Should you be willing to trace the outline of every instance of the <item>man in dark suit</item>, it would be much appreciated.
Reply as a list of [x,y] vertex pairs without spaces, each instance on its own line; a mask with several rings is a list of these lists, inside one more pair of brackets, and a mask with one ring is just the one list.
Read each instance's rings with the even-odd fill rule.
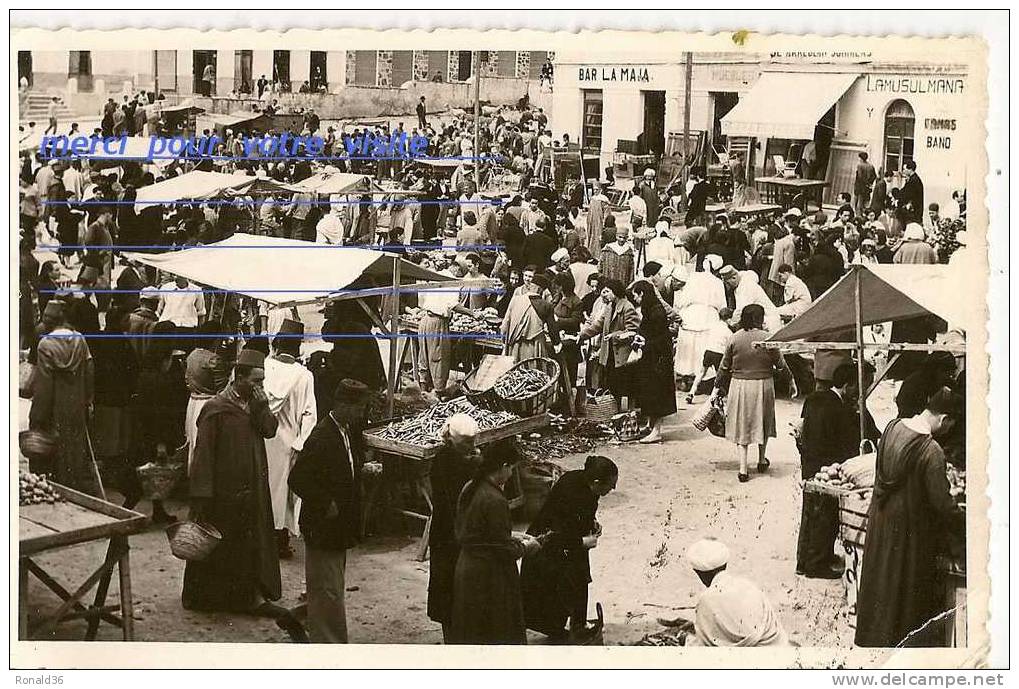
[[916,171],[916,163],[912,160],[904,162],[903,171],[906,180],[900,191],[900,207],[904,208],[907,216],[905,220],[907,224],[913,222],[923,225],[923,215],[925,210],[924,201],[924,188],[923,183]]
[[[853,364],[843,364],[833,372],[831,389],[815,391],[806,398],[801,412],[802,428],[798,442],[801,458],[802,479],[811,479],[824,466],[843,461],[857,453],[858,422],[850,403],[857,387],[857,371]],[[833,579],[841,576],[841,572],[833,567],[834,549],[838,525],[838,502],[830,496],[804,491],[797,551],[796,573],[807,577]]]
[[332,411],[318,423],[305,443],[289,475],[288,485],[302,500],[300,528],[306,543],[307,624],[309,640],[313,643],[347,643],[347,632],[344,600],[346,551],[358,543],[360,536],[360,473],[363,463],[361,432],[364,426],[368,389],[364,383],[343,378],[336,389]]
[[545,231],[548,223],[547,219],[542,217],[536,221],[536,225],[526,237],[523,250],[523,265],[534,265],[538,268],[538,272],[543,272],[552,264],[551,257],[558,247],[558,243]]
[[426,114],[426,101],[425,96],[421,96],[416,107],[416,112],[419,123],[419,129],[423,135],[426,131],[427,127]]
[[869,210],[873,210],[879,217],[889,205],[889,186],[892,182],[894,175],[893,170],[885,170],[882,178],[876,179],[870,199]]
[[855,206],[854,211],[856,215],[862,216],[867,208],[871,193],[871,188],[875,183],[877,176],[874,166],[868,160],[868,155],[865,151],[858,154],[859,160],[855,172],[853,197],[855,201]]

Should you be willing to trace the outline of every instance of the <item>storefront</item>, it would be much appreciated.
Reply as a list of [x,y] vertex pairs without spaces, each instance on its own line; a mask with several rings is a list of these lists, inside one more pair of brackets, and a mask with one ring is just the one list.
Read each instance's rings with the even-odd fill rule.
[[780,158],[797,165],[798,175],[826,181],[824,203],[833,203],[839,192],[852,192],[859,152],[865,152],[879,173],[888,168],[898,174],[907,161],[914,160],[925,187],[925,202],[945,203],[954,191],[967,187],[967,152],[973,127],[979,126],[972,116],[977,102],[969,92],[966,71],[949,65],[885,65],[876,63],[848,65],[764,65],[760,78],[721,121],[721,132],[727,136],[751,138],[751,166],[756,176],[776,174]]
[[[675,59],[665,60],[660,57],[642,59],[632,54],[621,55],[619,60],[599,62],[582,61],[563,53],[557,53],[552,115],[553,134],[558,138],[565,132],[588,153],[600,155],[602,171],[622,155],[660,155],[670,153],[680,144],[683,127],[685,68],[684,55],[678,52]],[[694,140],[699,141],[703,151],[724,143],[719,121],[756,80],[760,70],[756,56],[694,55],[692,73],[690,129]]]

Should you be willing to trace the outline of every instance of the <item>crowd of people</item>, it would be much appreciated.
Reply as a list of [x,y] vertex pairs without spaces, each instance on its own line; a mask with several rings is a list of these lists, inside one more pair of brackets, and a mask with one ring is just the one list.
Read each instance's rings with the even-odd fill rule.
[[[907,163],[901,189],[888,173],[866,185],[867,202],[843,193],[834,212],[788,207],[776,218],[738,219],[735,213],[706,214],[708,187],[700,170],[693,173],[685,216],[661,216],[670,201],[652,168],[642,173],[626,206],[612,207],[601,183],[571,185],[560,195],[543,183],[534,163],[546,148],[569,148],[568,136],[554,141],[542,110],[498,108],[481,129],[482,180],[508,172],[519,176],[516,193],[500,204],[480,192],[468,160],[446,175],[425,162],[336,160],[335,167],[394,181],[393,196],[347,204],[302,193],[282,198],[240,197],[232,204],[131,205],[140,188],[193,168],[241,171],[286,182],[301,181],[320,168],[313,161],[209,160],[154,166],[127,163],[116,173],[85,163],[23,156],[20,172],[20,339],[33,370],[30,428],[54,433],[61,439],[47,469],[73,488],[99,493],[93,453],[132,507],[142,498],[136,467],[180,455],[187,467],[191,518],[216,523],[224,538],[209,560],[187,563],[182,600],[186,608],[269,615],[296,640],[347,641],[343,600],[346,553],[360,536],[360,473],[367,402],[386,382],[370,315],[346,301],[327,306],[323,331],[328,348],[310,355],[301,347],[304,323],[255,311],[238,298],[216,301],[187,280],[164,275],[119,255],[115,245],[190,246],[216,241],[241,231],[334,244],[384,244],[416,263],[465,281],[464,292],[404,294],[400,304],[421,310],[419,367],[427,388],[444,397],[456,394],[450,327],[453,314],[499,314],[506,356],[556,358],[577,404],[604,399],[640,415],[645,429],[638,443],[664,443],[663,420],[677,413],[677,397],[726,403],[726,438],[736,446],[739,482],[749,481],[750,445],[757,449],[757,472],[768,471],[767,442],[776,436],[775,395],[807,393],[801,442],[805,478],[816,464],[850,456],[861,440],[853,410],[857,370],[846,357],[817,355],[812,371],[802,360],[753,346],[805,311],[855,264],[960,262],[966,251],[965,231],[946,234],[937,206],[923,210],[923,188],[914,164]],[[502,489],[518,456],[510,442],[474,448],[477,424],[454,416],[443,429],[446,442],[432,469],[433,514],[428,612],[450,643],[523,643],[528,627],[556,639],[584,640],[593,633],[587,619],[588,553],[602,533],[595,515],[599,498],[614,489],[619,471],[610,459],[592,455],[583,470],[565,474],[526,534],[515,533]],[[786,642],[769,604],[743,580],[723,572],[729,554],[711,542],[690,557],[709,591],[694,637],[702,643],[772,644]],[[879,460],[880,507],[894,520],[913,508],[894,498],[906,466],[894,447],[922,454],[933,473],[939,460],[930,437],[953,410],[944,392],[917,378],[902,402],[911,415],[884,432]],[[807,576],[831,576],[831,514],[805,497],[797,568]],[[422,103],[415,132],[429,136],[430,155],[475,158],[473,123],[462,114],[430,126]],[[292,556],[291,536],[300,532],[306,543],[306,615],[280,607],[280,558]],[[159,100],[148,96],[105,108],[100,133],[138,133],[149,125]],[[895,566],[898,532],[874,539],[890,556],[867,558],[860,629],[888,602],[868,586]],[[757,620],[746,633],[719,628],[739,601],[757,606]],[[938,326],[913,323],[911,341],[932,342]],[[327,126],[327,156],[337,152],[342,132]],[[168,524],[177,518],[155,500],[152,520]],[[236,156],[239,137],[229,131],[221,152]],[[402,133],[402,123],[393,130],[355,128],[353,135]],[[958,194],[950,222],[965,218],[964,195]],[[892,639],[896,630],[870,637],[859,631],[860,644]],[[37,246],[55,247],[56,258],[39,264]],[[925,609],[919,603],[903,613],[903,626]],[[469,288],[472,284],[503,286],[493,294]],[[305,130],[314,133],[321,123],[306,117]]]

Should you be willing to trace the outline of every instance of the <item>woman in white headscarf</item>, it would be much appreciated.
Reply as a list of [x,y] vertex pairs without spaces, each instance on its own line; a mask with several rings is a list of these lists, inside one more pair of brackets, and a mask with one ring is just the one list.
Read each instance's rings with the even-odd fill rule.
[[727,306],[724,284],[714,273],[723,266],[723,259],[719,256],[709,253],[703,260],[704,271],[690,273],[684,288],[676,293],[674,307],[681,321],[681,329],[679,334],[675,360],[675,373],[682,378],[691,379],[700,372],[704,354],[711,338],[711,328],[717,324],[719,311]]

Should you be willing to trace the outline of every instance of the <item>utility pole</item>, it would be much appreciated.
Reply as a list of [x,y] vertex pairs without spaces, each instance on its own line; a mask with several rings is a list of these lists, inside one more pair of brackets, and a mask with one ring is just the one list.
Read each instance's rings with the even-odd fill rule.
[[158,97],[159,91],[158,64],[158,50],[153,50],[153,65],[154,93],[156,97]]
[[681,193],[682,205],[685,211],[687,204],[687,182],[689,178],[690,166],[689,153],[690,120],[692,73],[692,52],[686,52],[685,57],[684,111],[683,116],[683,160]]
[[473,161],[475,174],[476,191],[480,192],[481,183],[480,146],[480,116],[481,112],[480,103],[480,81],[481,77],[480,52],[475,50],[472,54],[474,70],[474,148],[475,160]]

